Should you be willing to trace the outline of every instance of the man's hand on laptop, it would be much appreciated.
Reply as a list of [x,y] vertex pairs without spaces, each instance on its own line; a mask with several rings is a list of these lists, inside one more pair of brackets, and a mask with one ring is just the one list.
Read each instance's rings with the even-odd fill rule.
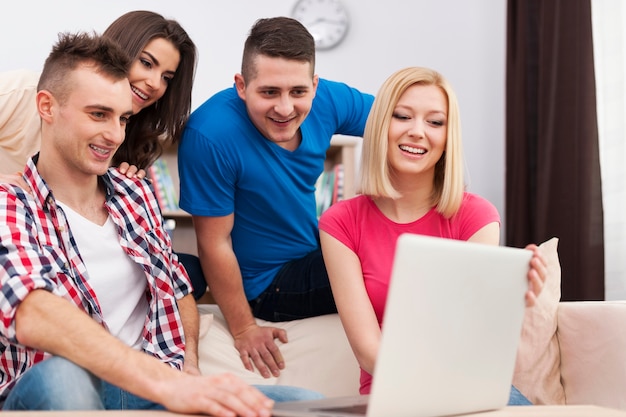
[[528,274],[529,288],[525,296],[526,303],[527,307],[533,307],[538,297],[542,290],[548,274],[547,266],[547,262],[540,248],[534,244],[529,244],[524,248],[533,252],[533,256],[530,262],[530,267]]
[[280,370],[284,369],[285,365],[284,360],[279,348],[275,342],[275,338],[284,343],[288,342],[286,330],[274,327],[264,327],[255,325],[234,336],[235,346],[239,352],[242,361],[245,368],[251,371],[256,367],[264,378],[268,378],[272,376],[277,377],[280,375]]

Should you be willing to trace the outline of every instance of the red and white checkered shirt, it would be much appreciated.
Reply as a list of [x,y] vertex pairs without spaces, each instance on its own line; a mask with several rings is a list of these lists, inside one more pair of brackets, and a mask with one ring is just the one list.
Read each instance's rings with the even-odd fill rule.
[[[15,322],[16,309],[29,293],[36,289],[44,289],[68,300],[84,310],[97,322],[106,328],[98,300],[89,283],[87,272],[63,211],[56,203],[52,193],[36,170],[36,156],[27,163],[24,178],[33,191],[33,196],[19,187],[6,184],[0,185],[0,282],[2,294],[0,300],[0,408],[13,385],[24,372],[47,357],[47,353],[22,346],[16,339]],[[161,214],[156,198],[148,181],[127,178],[112,167],[100,180],[106,191],[105,206],[117,227],[120,245],[129,257],[141,267],[145,273],[150,307],[142,335],[142,350],[175,367],[182,370],[185,344],[182,324],[176,301],[193,291],[188,275],[171,249],[171,240],[164,228]]]

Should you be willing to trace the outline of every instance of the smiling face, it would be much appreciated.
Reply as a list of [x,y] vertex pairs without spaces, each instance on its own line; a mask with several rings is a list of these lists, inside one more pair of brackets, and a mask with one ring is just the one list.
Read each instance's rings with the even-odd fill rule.
[[311,110],[312,102],[314,98],[318,82],[318,77],[313,75],[310,63],[258,55],[255,60],[255,76],[250,80],[244,80],[240,74],[235,75],[235,84],[240,98],[245,101],[249,117],[257,129],[269,140],[286,149],[293,150],[297,148],[300,142],[299,128]]
[[76,178],[82,175],[89,177],[95,175],[102,175],[108,168],[113,155],[125,138],[125,127],[132,113],[128,79],[113,80],[99,73],[92,66],[84,65],[71,72],[71,90],[67,98],[60,102],[50,93],[44,89],[37,94],[38,105],[44,112],[40,111],[46,134],[42,139],[42,154],[46,154],[47,161],[53,161],[50,165],[60,170],[67,169],[66,174]]
[[445,150],[447,135],[447,124],[448,104],[446,96],[442,90],[436,86],[415,84],[411,86],[402,94],[395,107],[391,118],[388,135],[388,162],[396,177],[406,174],[426,174],[430,182],[434,176],[435,167]]
[[162,38],[154,38],[145,46],[139,56],[133,63],[130,70],[129,77],[132,92],[133,102],[133,113],[137,113],[153,104],[162,97],[165,93],[170,81],[174,76],[180,61],[180,53],[170,41]]

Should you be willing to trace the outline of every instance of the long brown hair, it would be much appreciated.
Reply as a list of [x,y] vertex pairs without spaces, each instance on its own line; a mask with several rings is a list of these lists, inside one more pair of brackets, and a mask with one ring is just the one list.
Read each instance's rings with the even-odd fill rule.
[[125,14],[114,21],[102,35],[117,42],[134,61],[139,57],[144,47],[154,38],[162,38],[172,43],[180,54],[180,61],[174,77],[162,97],[155,103],[132,116],[126,130],[126,139],[113,157],[113,164],[118,165],[123,161],[144,169],[150,165],[161,155],[164,145],[178,142],[191,110],[191,96],[196,64],[196,47],[187,33],[177,21],[165,19],[162,15],[149,11],[133,11]]

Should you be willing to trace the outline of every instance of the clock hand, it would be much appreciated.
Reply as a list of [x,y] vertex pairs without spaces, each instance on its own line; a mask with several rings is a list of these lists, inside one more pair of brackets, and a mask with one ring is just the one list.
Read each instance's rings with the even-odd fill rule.
[[324,23],[334,25],[339,25],[343,23],[343,21],[338,20],[334,20],[323,18],[319,18],[305,25],[308,28],[310,28]]
[[304,26],[307,27],[313,26],[319,24],[319,23],[323,23],[326,19],[322,18],[318,18],[308,23],[305,23]]

